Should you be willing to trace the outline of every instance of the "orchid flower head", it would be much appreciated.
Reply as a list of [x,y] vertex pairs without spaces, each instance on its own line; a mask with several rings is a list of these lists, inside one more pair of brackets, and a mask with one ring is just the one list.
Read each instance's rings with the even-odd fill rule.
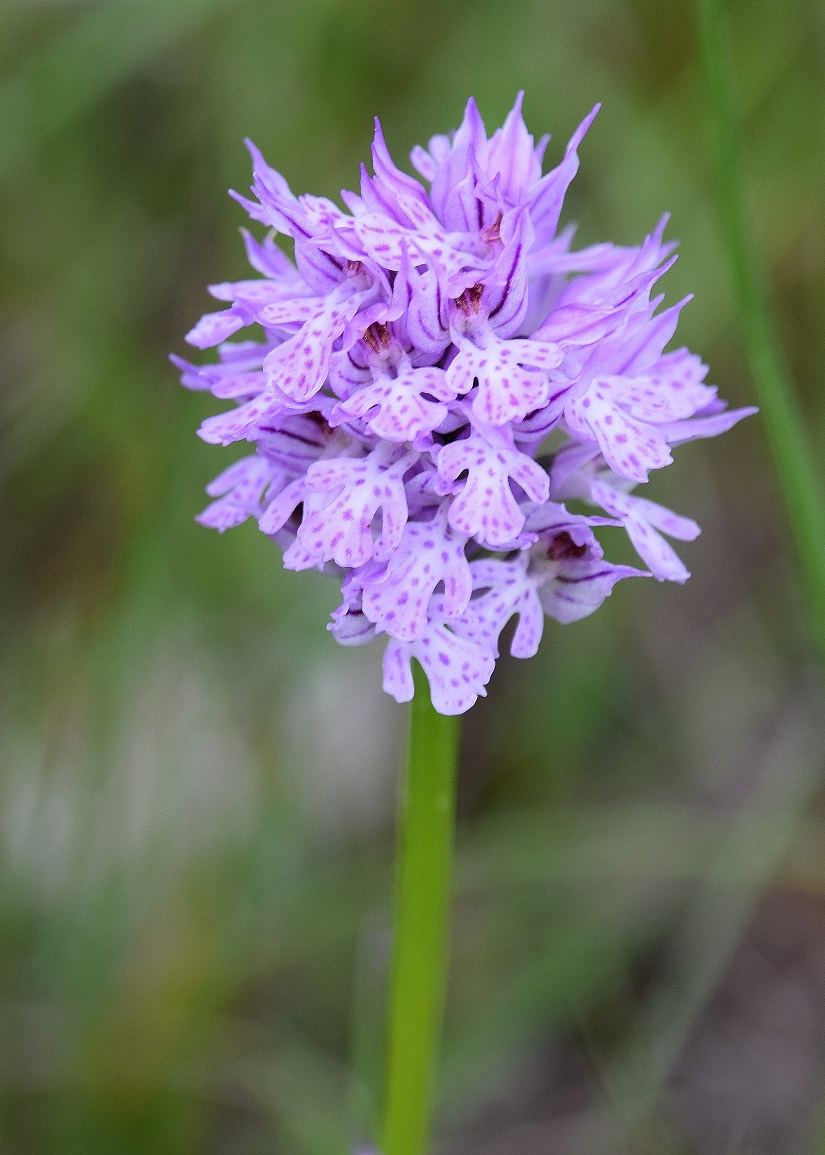
[[[657,285],[675,258],[662,221],[637,248],[604,243],[574,252],[572,228],[559,229],[565,195],[579,167],[579,151],[599,106],[585,116],[555,167],[542,172],[548,136],[536,142],[523,121],[521,92],[502,126],[489,135],[472,98],[456,133],[436,136],[410,155],[421,182],[397,167],[376,119],[371,172],[362,165],[359,191],[341,193],[346,211],[324,198],[296,195],[251,142],[252,199],[232,193],[264,235],[243,234],[254,277],[210,288],[223,309],[205,314],[185,338],[197,349],[217,348],[217,361],[199,366],[174,356],[183,385],[231,403],[231,408],[204,421],[199,435],[212,444],[246,443],[248,451],[207,487],[212,502],[198,520],[222,532],[251,518],[282,550],[287,569],[321,569],[341,582],[342,600],[328,628],[343,646],[385,639],[384,688],[400,702],[413,697],[412,660],[427,674],[434,708],[444,714],[463,714],[486,692],[508,621],[517,620],[509,652],[520,659],[536,654],[546,616],[568,624],[595,612],[619,581],[636,575],[683,583],[690,575],[668,539],[691,542],[700,531],[695,522],[633,492],[671,462],[673,445],[725,432],[754,409],[729,410],[706,381],[707,366],[686,348],[669,349],[684,301],[664,309]],[[595,530],[623,527],[646,570],[608,562]],[[294,261],[275,242],[278,234],[293,241]],[[543,452],[551,433],[555,452]]]

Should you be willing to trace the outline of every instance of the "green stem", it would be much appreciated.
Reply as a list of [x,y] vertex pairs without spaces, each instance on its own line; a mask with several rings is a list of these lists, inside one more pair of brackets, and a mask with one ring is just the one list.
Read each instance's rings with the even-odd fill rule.
[[435,1067],[437,1061],[446,971],[448,922],[455,815],[456,768],[459,732],[458,719],[437,714],[430,702],[429,688],[422,671],[415,667],[415,693],[411,709],[408,770],[399,835],[397,888],[390,1000],[384,1155],[423,1155],[427,1145]]
[[815,638],[825,661],[825,512],[820,497],[821,488],[794,388],[772,332],[765,292],[749,242],[732,95],[730,46],[720,0],[697,0],[702,55],[707,82],[711,119],[717,151],[719,203],[723,233],[740,310],[748,357],[772,455],[788,512],[788,517],[811,601]]

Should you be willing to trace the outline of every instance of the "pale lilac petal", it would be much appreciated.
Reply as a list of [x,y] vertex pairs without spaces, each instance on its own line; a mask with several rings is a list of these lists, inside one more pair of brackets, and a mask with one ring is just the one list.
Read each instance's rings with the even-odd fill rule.
[[625,335],[621,344],[612,354],[611,359],[615,372],[627,376],[644,373],[655,365],[665,346],[674,334],[682,308],[691,300],[691,296],[687,296],[675,305],[647,319],[639,326],[636,335],[631,331]]
[[487,559],[470,563],[475,590],[488,590],[482,596],[474,598],[465,611],[454,624],[454,629],[464,637],[489,650],[497,656],[500,634],[513,615],[518,615],[519,621],[511,649],[512,655],[518,657],[532,656],[537,651],[543,631],[543,611],[536,590],[542,578],[529,574],[530,555],[524,552],[514,561]]
[[169,359],[181,372],[180,382],[184,387],[193,391],[208,391],[212,390],[213,379],[199,367],[191,364],[175,354],[170,354]]
[[595,439],[609,465],[619,476],[638,482],[646,482],[649,469],[660,468],[672,462],[667,443],[659,430],[654,426],[637,421],[627,415],[613,399],[609,383],[597,380],[582,396],[569,400],[565,408],[565,417],[572,433],[586,440]]
[[486,131],[474,99],[469,98],[462,123],[451,142],[446,138],[433,138],[430,142],[430,153],[437,159],[439,167],[432,180],[431,199],[437,215],[442,216],[447,198],[451,190],[465,178],[470,170],[470,157],[483,158],[487,145]]
[[666,580],[683,583],[690,577],[689,572],[670,544],[645,519],[629,513],[623,520],[626,531],[638,554],[649,567],[652,574],[660,581]]
[[497,187],[491,185],[480,168],[476,157],[472,153],[468,157],[468,171],[464,178],[453,187],[447,196],[439,215],[442,222],[451,232],[470,233],[481,231],[492,227],[496,219],[500,215],[501,199]]
[[287,256],[277,245],[271,235],[267,235],[262,242],[258,242],[246,229],[241,229],[249,264],[265,277],[278,280],[283,286],[284,281],[290,281],[300,283],[300,279],[294,266]]
[[266,387],[266,375],[261,371],[252,371],[221,376],[211,387],[211,391],[217,399],[237,399],[245,397],[251,398],[262,392]]
[[619,516],[625,516],[631,514],[643,519],[670,536],[685,541],[692,541],[700,534],[700,528],[694,520],[680,516],[658,504],[635,495],[620,492],[597,480],[592,486],[592,499],[609,512]]
[[[703,384],[708,369],[699,357],[683,348],[664,355],[649,369],[645,375],[651,386],[660,396],[666,397],[667,403],[664,412],[654,418],[658,423],[671,422],[689,418],[706,409],[716,400],[717,389]],[[637,415],[645,419],[645,415],[640,409]]]
[[418,660],[428,679],[434,708],[443,715],[455,715],[464,713],[474,704],[478,697],[486,695],[486,685],[492,674],[495,663],[493,654],[465,638],[458,637],[441,624],[432,624],[423,637],[409,644],[393,639],[389,642],[384,660],[384,689],[400,702],[409,701],[413,695],[413,685],[410,662],[413,657]]
[[[583,489],[577,490],[575,483],[576,475],[583,471],[601,455],[598,445],[591,442],[580,442],[576,440],[570,440],[565,443],[554,457],[550,471],[551,483],[551,494],[555,501],[572,497],[582,497],[586,499],[590,496],[590,482],[588,477]],[[574,482],[573,489],[570,488],[571,478]]]
[[689,419],[659,427],[659,432],[671,445],[701,438],[712,437],[725,433],[744,418],[754,415],[760,411],[755,407],[745,407],[735,410],[728,410],[711,416]]
[[328,624],[327,628],[339,644],[345,646],[356,646],[366,644],[373,640],[376,636],[376,628],[365,616],[360,610],[344,607],[340,608],[346,612],[334,611],[332,615],[333,621]]
[[[519,330],[526,317],[529,303],[529,287],[526,256],[533,239],[532,228],[527,212],[522,208],[514,214],[517,218],[513,223],[513,235],[507,241],[491,272],[483,277],[485,288],[484,303],[491,326],[500,338],[513,337]],[[502,222],[502,239],[509,226],[508,222]]]
[[392,160],[384,138],[380,122],[376,116],[375,121],[375,135],[372,147],[373,166],[377,181],[389,191],[393,197],[405,196],[417,201],[425,210],[430,211],[429,199],[423,187],[416,180],[397,168]]
[[602,561],[580,571],[561,574],[542,588],[540,597],[545,612],[561,623],[566,624],[579,620],[593,613],[612,592],[615,584],[622,579],[635,576],[647,576],[644,572],[625,566],[613,565]]
[[[614,356],[621,361],[616,370],[628,375],[645,368],[655,360],[672,334],[683,302],[651,320],[654,305],[650,303],[650,288],[670,268],[670,263],[639,274],[615,288],[595,292],[582,290],[581,286],[590,279],[585,277],[574,279],[560,297],[556,306],[533,337],[558,342],[564,347],[599,343],[599,365],[611,347],[604,339],[615,335],[618,339]],[[633,325],[638,325],[639,333],[634,339]]]
[[259,520],[259,527],[264,534],[273,535],[282,528],[306,497],[306,487],[305,478],[301,477],[292,481],[269,503]]
[[442,356],[450,342],[450,336],[444,317],[444,300],[440,281],[436,271],[428,265],[422,270],[416,268],[411,258],[408,245],[402,241],[400,266],[393,288],[393,300],[400,307],[401,319],[401,329],[409,346],[431,361],[436,361]]
[[590,526],[597,520],[601,522],[607,519],[595,519],[571,513],[559,502],[548,500],[531,512],[526,522],[526,530],[548,537],[562,533],[567,534],[576,546],[589,545],[595,540]]
[[266,484],[271,473],[271,467],[263,458],[256,454],[241,459],[235,462],[209,483],[206,488],[206,493],[212,497],[218,497],[226,494],[238,486],[247,484],[251,479],[254,485],[256,480],[260,477],[262,488]]
[[284,551],[283,556],[283,564],[285,569],[289,571],[300,572],[310,569],[322,570],[324,566],[324,561],[323,557],[305,548],[300,540],[296,537]]
[[255,431],[257,425],[261,422],[286,412],[283,406],[269,394],[261,393],[245,404],[227,412],[205,419],[197,433],[206,443],[226,445],[250,437]]
[[402,265],[404,246],[430,260],[438,271],[444,287],[453,296],[458,296],[465,286],[472,284],[487,262],[479,253],[470,248],[458,247],[432,214],[423,214],[418,203],[402,195],[398,200],[399,208],[415,221],[414,227],[402,226],[386,214],[366,212],[354,220],[353,228],[369,256],[386,269],[399,270]]
[[515,438],[536,447],[558,426],[563,417],[571,386],[552,381],[545,403],[538,409],[519,422],[515,422],[512,427]]
[[312,463],[324,455],[336,435],[324,424],[320,424],[313,415],[291,415],[280,421],[278,428],[271,428],[259,434],[257,440],[258,448],[288,472],[297,475],[303,475]]
[[540,161],[537,157],[532,135],[528,133],[522,117],[522,108],[524,91],[518,93],[514,107],[508,115],[502,128],[495,131],[489,142],[485,169],[490,176],[498,175],[501,193],[513,203],[522,190],[529,188],[538,180],[541,174]]
[[302,278],[315,293],[330,292],[343,282],[345,274],[345,255],[335,256],[326,250],[333,247],[333,240],[329,237],[326,246],[313,240],[295,239],[295,259],[298,270]]
[[205,366],[208,371],[218,373],[260,368],[267,351],[267,347],[255,341],[247,340],[234,342],[229,341],[222,343],[218,349],[220,364]]
[[592,500],[621,519],[631,540],[639,555],[646,562],[654,576],[660,580],[669,580],[682,583],[689,577],[689,573],[670,545],[661,536],[660,531],[678,539],[688,541],[694,540],[700,532],[700,528],[693,520],[679,516],[666,508],[648,500],[617,491],[600,481],[594,481],[591,487]]
[[189,344],[201,349],[205,349],[218,344],[248,324],[247,320],[239,316],[233,308],[223,311],[204,315],[196,325],[186,334],[185,339]]
[[273,349],[263,363],[269,381],[287,396],[297,401],[304,401],[319,391],[327,378],[333,342],[341,336],[347,323],[356,313],[360,302],[359,297],[353,296],[342,301],[333,299],[325,303],[294,337]]
[[542,240],[549,240],[555,235],[565,195],[578,169],[579,163],[577,149],[598,112],[601,105],[597,104],[574,133],[568,145],[562,162],[536,184],[530,198],[531,215],[536,236]]
[[524,659],[532,657],[537,653],[543,635],[544,621],[544,611],[539,596],[528,596],[518,605],[518,623],[510,647],[510,652],[513,657]]
[[326,299],[315,296],[308,296],[303,298],[291,299],[279,299],[266,304],[260,311],[260,320],[262,324],[269,326],[278,326],[297,323],[303,325],[310,321],[317,319],[322,323],[326,321]]
[[438,170],[438,166],[436,162],[427,151],[420,146],[415,146],[410,153],[410,158],[414,168],[431,184]]
[[346,399],[359,388],[371,382],[373,375],[370,365],[370,350],[363,339],[359,339],[351,347],[333,352],[330,358],[328,384],[333,393],[340,399]]
[[383,660],[383,689],[399,703],[405,703],[411,701],[414,695],[414,685],[411,667],[411,654],[407,645],[391,638],[386,648]]

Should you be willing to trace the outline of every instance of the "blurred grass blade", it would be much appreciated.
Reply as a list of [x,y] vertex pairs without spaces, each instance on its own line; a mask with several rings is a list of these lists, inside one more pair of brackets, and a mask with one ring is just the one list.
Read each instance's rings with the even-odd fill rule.
[[727,28],[721,9],[723,0],[697,0],[701,50],[707,87],[707,98],[717,154],[717,179],[722,230],[737,297],[750,366],[770,446],[811,601],[814,632],[825,664],[825,514],[821,497],[821,480],[817,475],[800,407],[773,333],[764,288],[750,243],[746,223],[745,201],[733,107],[731,55]]

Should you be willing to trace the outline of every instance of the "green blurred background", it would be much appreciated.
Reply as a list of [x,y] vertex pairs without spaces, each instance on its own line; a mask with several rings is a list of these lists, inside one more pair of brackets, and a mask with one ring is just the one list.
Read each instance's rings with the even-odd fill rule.
[[[354,188],[377,112],[400,163],[414,143],[456,126],[471,92],[492,129],[523,86],[529,128],[553,133],[551,161],[596,99],[603,101],[565,211],[580,223],[579,240],[637,243],[667,209],[683,255],[667,279],[668,301],[696,291],[679,329],[734,405],[753,401],[717,228],[691,6],[658,0],[576,3],[485,0],[278,0],[4,0],[0,15],[0,485],[0,1083],[1,1154],[341,1155],[372,1134],[380,1072],[395,790],[406,712],[380,693],[380,648],[340,650],[323,628],[336,590],[317,574],[283,574],[276,549],[249,524],[222,537],[194,524],[205,484],[233,458],[194,435],[215,401],[182,391],[166,356],[210,303],[204,285],[244,276],[240,210],[224,191],[249,186],[247,134],[300,193]],[[822,806],[823,702],[781,508],[758,417],[713,443],[686,445],[649,493],[702,523],[703,537],[680,551],[695,575],[687,586],[621,587],[593,618],[566,628],[549,622],[540,656],[528,663],[501,660],[487,698],[465,719],[451,981],[438,1101],[438,1150],[453,1155],[810,1153],[825,1149],[825,811]],[[820,0],[738,0],[731,8],[752,222],[784,344],[822,460],[825,403],[825,10]]]

